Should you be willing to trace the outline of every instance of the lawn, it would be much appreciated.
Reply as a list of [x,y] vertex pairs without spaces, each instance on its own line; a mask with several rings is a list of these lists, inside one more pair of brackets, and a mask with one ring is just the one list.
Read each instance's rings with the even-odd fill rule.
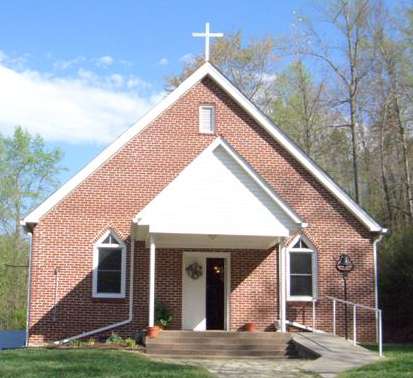
[[35,348],[0,351],[0,374],[1,378],[10,377],[19,377],[23,378],[34,377],[145,377],[167,377],[200,378],[212,377],[207,371],[199,368],[174,364],[154,362],[147,358],[138,354],[125,351],[86,349],[72,349],[66,350]]
[[413,344],[408,345],[392,345],[384,346],[384,353],[385,357],[382,361],[356,369],[354,369],[340,375],[340,378],[364,378],[375,377],[386,378],[413,377]]

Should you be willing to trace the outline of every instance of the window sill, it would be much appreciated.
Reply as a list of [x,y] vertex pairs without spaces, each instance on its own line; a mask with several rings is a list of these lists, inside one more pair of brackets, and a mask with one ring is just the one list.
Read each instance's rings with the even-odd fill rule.
[[201,135],[213,136],[217,136],[217,133],[215,132],[203,132],[199,131],[198,134]]
[[118,303],[116,304],[122,303],[126,303],[129,301],[124,297],[115,298],[105,297],[92,297],[91,299],[93,303]]
[[113,300],[122,300],[126,299],[126,296],[123,294],[93,294],[92,297],[92,299],[103,300],[108,300],[106,299]]
[[287,302],[311,302],[317,299],[315,297],[305,296],[298,296],[296,297],[292,296],[294,297],[289,297],[287,298]]

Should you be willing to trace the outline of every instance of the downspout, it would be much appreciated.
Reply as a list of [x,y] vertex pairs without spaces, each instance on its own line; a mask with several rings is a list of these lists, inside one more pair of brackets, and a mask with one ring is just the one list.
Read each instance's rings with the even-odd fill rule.
[[33,236],[32,231],[28,231],[27,233],[29,236],[29,259],[28,263],[29,269],[28,267],[27,288],[27,301],[26,308],[27,306],[26,323],[26,335],[25,346],[28,347],[29,345],[29,335],[30,319],[31,297],[31,272],[32,250],[32,242]]
[[[379,284],[378,279],[378,247],[377,249],[378,244],[382,239],[385,233],[383,232],[374,240],[373,245],[374,270],[375,288],[375,308],[378,309],[379,302],[378,297]],[[376,338],[378,341],[379,337],[379,323],[377,315],[377,311],[376,314]]]
[[384,235],[385,234],[381,234],[374,240],[373,244],[374,262],[374,267],[375,287],[375,307],[378,308],[378,250],[377,248],[378,244],[382,239]]
[[133,226],[132,225],[131,240],[131,252],[129,288],[129,316],[126,320],[108,325],[97,329],[86,332],[67,338],[54,342],[54,344],[62,344],[78,339],[94,335],[95,334],[110,330],[130,323],[133,319],[133,296],[134,274],[134,263],[135,241]]

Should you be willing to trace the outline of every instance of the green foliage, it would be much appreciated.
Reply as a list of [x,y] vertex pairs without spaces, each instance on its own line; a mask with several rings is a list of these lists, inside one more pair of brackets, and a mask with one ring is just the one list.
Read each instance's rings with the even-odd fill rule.
[[112,331],[111,336],[110,336],[105,340],[106,344],[113,344],[122,345],[124,341],[123,338],[116,333]]
[[0,361],[1,378],[36,378],[48,378],[63,377],[67,378],[112,377],[132,377],[140,378],[149,377],[182,378],[206,378],[211,376],[207,371],[201,368],[181,364],[165,363],[149,359],[134,353],[129,353],[124,351],[91,349],[73,350],[29,348],[23,349],[2,351]]
[[344,188],[349,190],[351,186],[352,175],[351,162],[348,156],[350,149],[350,142],[344,129],[329,127],[335,124],[342,123],[337,112],[327,103],[327,90],[323,82],[316,82],[309,70],[302,61],[298,60],[287,66],[277,77],[275,81],[274,98],[271,109],[271,117],[278,126],[314,160],[325,170]]
[[92,346],[96,344],[96,342],[95,338],[91,337],[92,338],[89,338],[86,342],[87,345]]
[[135,349],[137,345],[136,346],[136,341],[133,339],[129,337],[124,340],[123,345],[128,348]]
[[[25,267],[27,264],[27,256],[28,248],[27,241],[23,240],[20,244],[20,250],[16,251],[16,240],[14,236],[4,235],[0,235],[0,329],[24,329],[26,325],[27,270]],[[9,264],[17,266],[10,266]]]
[[72,340],[67,343],[67,345],[73,348],[79,348],[86,342],[83,342],[83,341],[79,339],[74,339],[76,340]]
[[163,328],[167,328],[170,323],[172,322],[173,318],[173,317],[167,306],[158,301],[156,301],[155,306],[155,324]]
[[57,176],[61,170],[59,163],[62,155],[59,149],[48,150],[41,136],[32,136],[20,127],[16,127],[13,136],[5,136],[0,134],[0,267],[0,329],[21,329],[25,327],[27,285],[28,241],[21,232],[20,221],[23,216],[53,190],[58,183]]
[[386,339],[394,339],[400,341],[413,341],[413,326],[412,322],[413,316],[413,229],[410,228],[403,231],[393,234],[386,240],[380,253],[380,264],[381,268],[380,283],[380,289],[382,306],[385,325]]
[[0,188],[0,230],[8,234],[13,233],[18,233],[18,229],[20,218],[25,214],[55,188],[58,183],[56,178],[61,169],[58,165],[62,156],[60,149],[47,150],[43,139],[39,136],[32,136],[20,127],[16,127],[14,134],[10,137],[0,135],[0,180],[2,184]]

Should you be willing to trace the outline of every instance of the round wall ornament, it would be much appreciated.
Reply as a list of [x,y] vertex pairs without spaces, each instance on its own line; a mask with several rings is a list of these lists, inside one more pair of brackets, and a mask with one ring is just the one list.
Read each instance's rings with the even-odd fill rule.
[[202,276],[203,270],[202,266],[196,262],[193,263],[186,267],[186,271],[189,277],[190,277],[195,280]]

